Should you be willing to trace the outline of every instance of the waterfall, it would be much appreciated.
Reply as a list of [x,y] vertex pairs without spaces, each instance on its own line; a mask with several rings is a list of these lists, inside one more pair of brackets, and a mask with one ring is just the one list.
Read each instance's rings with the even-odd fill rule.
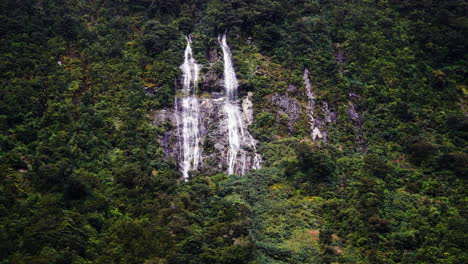
[[[228,137],[229,147],[227,158],[228,169],[227,173],[232,174],[237,173],[242,174],[246,173],[247,154],[245,150],[240,151],[242,145],[248,146],[254,150],[254,153],[252,169],[256,169],[260,168],[261,157],[255,151],[255,141],[251,135],[246,131],[244,129],[244,125],[241,114],[237,96],[238,83],[233,66],[231,52],[226,40],[226,33],[218,37],[223,53],[224,69],[224,84],[226,97],[225,100],[224,108],[227,118]],[[237,163],[241,166],[236,169]],[[237,157],[240,153],[240,158]]]
[[176,107],[175,111],[176,115],[179,138],[179,144],[181,155],[180,169],[185,180],[187,180],[189,176],[189,171],[196,170],[200,161],[199,134],[199,106],[198,99],[196,96],[196,91],[200,68],[193,57],[191,46],[191,39],[189,35],[187,38],[187,45],[184,54],[184,63],[179,67],[182,71],[182,84],[181,95],[178,99],[176,96]]

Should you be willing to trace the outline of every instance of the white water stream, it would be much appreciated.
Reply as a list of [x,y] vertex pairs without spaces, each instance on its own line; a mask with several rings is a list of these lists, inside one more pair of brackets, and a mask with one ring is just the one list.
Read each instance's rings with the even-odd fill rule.
[[199,134],[199,104],[198,99],[196,96],[196,91],[200,68],[193,57],[191,46],[191,38],[187,36],[187,45],[184,54],[184,63],[179,67],[182,71],[182,96],[176,100],[176,116],[178,125],[179,143],[181,151],[181,158],[180,169],[185,180],[189,179],[189,171],[196,170],[200,161]]
[[246,172],[247,154],[245,150],[241,150],[241,146],[244,145],[248,146],[254,150],[254,155],[252,165],[252,169],[256,169],[260,168],[260,156],[255,151],[255,141],[248,131],[244,131],[244,125],[241,114],[237,96],[238,86],[238,82],[235,73],[232,61],[232,55],[226,40],[226,34],[218,37],[223,52],[224,70],[224,84],[226,97],[225,100],[224,110],[227,116],[228,136],[229,145],[228,156],[228,174],[238,173],[242,175]]

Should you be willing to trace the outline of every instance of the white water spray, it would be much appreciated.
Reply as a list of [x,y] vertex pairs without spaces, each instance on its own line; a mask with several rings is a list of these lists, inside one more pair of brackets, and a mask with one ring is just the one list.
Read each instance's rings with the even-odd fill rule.
[[[226,96],[224,110],[227,116],[229,148],[228,153],[228,174],[233,174],[237,172],[243,175],[246,171],[246,151],[240,151],[242,144],[249,146],[255,151],[255,141],[248,131],[244,131],[244,127],[237,96],[238,85],[232,61],[232,55],[226,40],[226,34],[217,37],[223,51],[224,69],[224,84]],[[259,155],[255,153],[252,169],[256,169],[260,168],[260,161],[261,159]],[[236,169],[237,162],[241,167]],[[238,158],[239,153],[241,157],[238,161]]]
[[[180,169],[185,180],[187,180],[189,176],[189,171],[196,170],[200,161],[199,134],[199,106],[198,99],[196,96],[196,91],[200,68],[193,57],[191,46],[191,39],[189,35],[187,38],[187,45],[184,54],[184,63],[179,67],[182,71],[182,97],[176,100],[176,116],[178,125],[179,143],[181,151],[182,162],[180,164]],[[180,104],[180,110],[178,105],[178,104]]]

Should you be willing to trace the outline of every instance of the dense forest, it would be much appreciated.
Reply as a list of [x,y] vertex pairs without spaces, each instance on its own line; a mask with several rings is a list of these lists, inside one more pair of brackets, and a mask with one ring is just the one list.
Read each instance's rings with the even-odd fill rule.
[[[466,37],[468,33],[468,3],[464,0],[170,0],[1,0],[0,8],[0,263],[24,264],[55,263],[233,264],[302,263],[468,263],[467,181],[468,97]],[[190,39],[194,59],[201,66],[196,96],[202,103],[215,102],[215,94],[222,94],[223,69],[226,65],[226,51],[218,38],[226,34],[238,83],[238,98],[250,98],[253,115],[249,128],[254,147],[242,151],[262,155],[261,168],[228,175],[225,161],[216,160],[217,139],[205,137],[200,144],[204,164],[184,181],[177,156],[170,151],[176,144],[169,136],[175,125],[159,117],[177,107],[186,46]],[[212,119],[212,126],[222,123]]]

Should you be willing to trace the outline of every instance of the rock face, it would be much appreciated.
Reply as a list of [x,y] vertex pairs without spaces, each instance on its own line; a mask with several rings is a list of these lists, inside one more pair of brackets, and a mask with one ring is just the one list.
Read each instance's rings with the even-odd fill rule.
[[306,90],[306,95],[308,100],[306,105],[306,109],[309,120],[312,141],[323,139],[326,143],[327,139],[328,131],[327,132],[328,125],[336,121],[336,113],[330,110],[327,102],[324,101],[318,104],[316,95],[315,95],[309,76],[309,70],[305,68],[303,76],[304,85]]
[[360,149],[361,153],[365,152],[367,148],[366,144],[364,141],[362,133],[362,129],[361,118],[357,105],[357,101],[359,101],[360,97],[360,96],[355,93],[349,93],[349,97],[350,99],[349,104],[347,110],[349,118],[353,121],[356,141]]
[[[227,166],[229,147],[229,143],[227,139],[228,127],[226,113],[223,109],[225,102],[225,97],[221,94],[213,94],[212,98],[199,98],[199,105],[200,120],[199,135],[201,144],[200,149],[201,158],[197,168],[199,172],[206,173],[226,172]],[[155,125],[168,127],[164,134],[160,137],[160,141],[165,151],[166,157],[177,162],[181,160],[181,146],[177,143],[180,141],[177,129],[176,112],[172,109],[164,109],[156,112],[153,116]],[[248,147],[253,142],[242,142],[237,158],[239,163],[244,165],[236,168],[235,174],[243,174],[252,168],[257,168],[260,158],[255,152],[254,148]],[[242,99],[242,107],[241,116],[244,126],[244,131],[247,131],[253,120],[253,115],[252,94],[250,93]],[[249,134],[247,138],[253,141],[254,146],[257,143]]]
[[302,107],[300,102],[294,98],[289,97],[289,94],[283,95],[276,93],[270,97],[270,101],[278,107],[277,114],[282,115],[286,115],[288,120],[288,130],[290,134],[293,133],[296,122],[300,117],[302,113]]
[[200,88],[203,92],[214,93],[222,93],[224,88],[223,87],[222,79],[218,76],[218,74],[213,67],[209,67],[211,68],[203,75]]
[[[260,168],[261,157],[256,152],[256,141],[249,132],[249,128],[253,121],[253,112],[252,93],[248,93],[245,97],[239,99],[235,96],[227,96],[223,74],[219,69],[222,57],[218,55],[218,51],[213,48],[207,54],[209,63],[207,71],[201,76],[200,89],[204,94],[198,97],[198,122],[199,158],[191,160],[194,170],[190,172],[190,177],[194,172],[204,173],[229,172],[242,175],[252,169]],[[185,157],[183,141],[184,133],[180,133],[183,129],[180,120],[184,118],[179,110],[182,106],[180,97],[185,95],[178,95],[175,100],[175,107],[171,109],[164,109],[156,111],[153,115],[154,124],[160,127],[165,127],[165,133],[159,138],[167,158],[174,161],[180,166]],[[226,106],[229,105],[236,106],[236,121],[239,133],[237,137],[238,149],[236,149],[236,155],[232,156],[232,117]]]
[[203,75],[201,80],[200,87],[201,91],[211,93],[223,93],[224,88],[223,85],[223,79],[219,76],[223,73],[217,71],[216,64],[221,62],[221,57],[218,53],[218,50],[212,47],[207,54],[208,55],[209,67],[208,71]]
[[[227,114],[224,110],[225,102],[226,98],[222,97],[217,99],[207,98],[201,99],[200,107],[201,117],[201,128],[202,150],[203,163],[200,170],[213,172],[213,168],[216,168],[216,171],[226,171],[228,162],[229,144],[227,137],[229,131],[227,118]],[[248,127],[252,124],[253,114],[252,105],[250,96],[242,97],[242,107],[241,118],[244,125],[243,129],[246,134],[245,140],[241,142],[241,147],[238,154],[236,163],[241,164],[235,168],[234,173],[239,174],[243,174],[252,168],[258,168],[258,156],[255,152],[255,148],[250,147],[256,145],[256,141],[248,133]]]
[[[230,53],[226,53],[226,47],[223,47],[223,57],[219,51],[213,48],[207,52],[209,64],[204,67],[205,71],[199,77],[200,84],[198,88],[202,91],[202,95],[196,95],[198,103],[198,148],[199,158],[191,160],[193,170],[188,174],[199,173],[207,173],[228,172],[242,175],[252,169],[260,168],[261,157],[256,152],[257,141],[248,133],[254,119],[252,98],[254,94],[250,92],[242,98],[237,98],[237,82],[231,60],[229,61],[231,73],[228,77],[233,85],[226,85],[226,64],[222,72],[223,62]],[[285,94],[274,93],[267,97],[271,104],[270,111],[280,117],[286,117],[288,132],[293,135],[298,125],[303,124],[303,119],[306,115],[308,120],[310,137],[314,140],[321,140],[325,142],[328,140],[328,130],[330,126],[336,119],[336,112],[331,109],[328,103],[316,95],[316,89],[311,82],[308,69],[305,69],[303,75],[304,91],[293,85],[288,86]],[[165,132],[160,137],[160,142],[163,147],[167,158],[174,161],[178,164],[184,159],[184,149],[180,124],[181,117],[180,115],[181,101],[179,97],[184,95],[177,94],[174,109],[163,109],[155,112],[153,116],[154,123],[160,127],[165,127]],[[352,99],[348,109],[349,117],[355,122],[356,127],[360,127],[360,118],[353,99]],[[237,135],[233,136],[233,110],[226,106],[235,106],[235,128]],[[233,138],[236,140],[235,149],[235,155],[233,155]],[[299,99],[300,95],[305,99]]]
[[[218,41],[222,49],[223,55],[223,83],[225,94],[225,104],[223,108],[226,113],[226,118],[228,130],[229,153],[228,160],[228,174],[244,174],[247,169],[246,162],[247,157],[245,151],[240,150],[251,149],[255,150],[255,141],[247,129],[244,120],[239,103],[238,94],[239,94],[238,90],[239,86],[232,60],[232,55],[229,47],[227,43],[226,33],[223,34],[218,36]],[[258,167],[255,163],[254,167]]]
[[350,118],[354,122],[356,126],[360,127],[361,122],[360,117],[360,115],[358,114],[356,105],[354,101],[358,99],[358,97],[356,94],[352,93],[349,94],[351,101],[350,99],[349,105],[347,110]]

